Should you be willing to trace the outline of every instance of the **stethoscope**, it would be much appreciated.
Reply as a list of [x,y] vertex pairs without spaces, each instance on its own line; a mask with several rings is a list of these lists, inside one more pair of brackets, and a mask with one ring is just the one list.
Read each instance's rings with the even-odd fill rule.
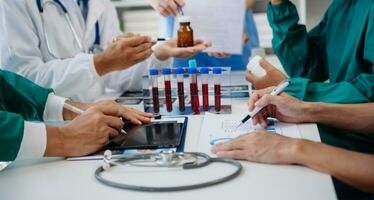
[[[44,10],[43,6],[44,6],[48,3],[52,4],[56,6],[61,7],[60,8],[64,14],[65,18],[72,33],[74,37],[75,42],[77,43],[78,47],[81,52],[84,52],[83,46],[81,41],[78,36],[77,32],[72,23],[72,21],[66,8],[61,2],[60,0],[46,1],[42,4],[41,0],[36,0],[37,6],[41,16],[43,27],[43,34],[44,32],[47,48],[50,54],[57,58],[59,58],[59,56],[58,56],[53,53],[47,31],[46,30],[45,22],[43,14]],[[93,46],[89,49],[89,53],[99,53],[103,51],[103,50],[100,46],[101,39],[100,36],[100,32],[99,21],[97,21],[95,25],[95,41]],[[78,4],[79,6],[79,2],[78,0]]]
[[[196,189],[211,186],[232,180],[240,174],[243,166],[238,162],[233,160],[218,158],[212,158],[208,155],[203,153],[193,152],[188,153],[188,152],[181,153],[167,150],[152,154],[143,154],[126,157],[123,155],[112,155],[111,151],[107,150],[104,154],[103,165],[95,171],[95,176],[98,181],[108,186],[135,191],[152,192],[166,192],[188,190]],[[228,175],[214,180],[190,185],[167,187],[155,187],[135,185],[126,184],[109,180],[103,177],[102,172],[109,172],[112,167],[119,166],[125,167],[126,166],[152,167],[173,168],[182,167],[182,169],[189,170],[205,167],[213,163],[222,163],[234,166],[235,167],[235,171]]]

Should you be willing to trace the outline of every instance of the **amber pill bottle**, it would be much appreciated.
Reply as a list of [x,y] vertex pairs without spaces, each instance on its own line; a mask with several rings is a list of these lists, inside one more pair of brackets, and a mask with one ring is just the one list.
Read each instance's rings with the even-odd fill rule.
[[190,17],[182,16],[178,18],[180,19],[179,20],[180,26],[177,33],[178,35],[178,47],[190,47],[194,46],[194,43],[193,30],[190,25],[191,25],[191,22]]

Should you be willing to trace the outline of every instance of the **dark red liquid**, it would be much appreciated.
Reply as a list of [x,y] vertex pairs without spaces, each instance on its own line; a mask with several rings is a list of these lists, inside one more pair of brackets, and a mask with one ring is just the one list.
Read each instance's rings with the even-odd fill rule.
[[159,113],[159,92],[158,87],[153,87],[152,90],[153,105],[153,109],[154,113]]
[[196,114],[200,114],[200,108],[198,92],[198,88],[197,83],[190,83],[191,102],[192,111]]
[[179,104],[179,108],[180,112],[184,112],[185,110],[184,92],[184,83],[182,82],[178,82],[178,94]]
[[173,109],[172,104],[171,86],[171,84],[170,80],[166,80],[168,81],[165,81],[165,91],[166,107],[168,112],[172,112]]
[[203,101],[203,107],[204,111],[208,111],[209,109],[209,91],[208,84],[202,84]]
[[214,86],[215,92],[215,110],[216,112],[220,112],[221,110],[221,85],[216,85]]

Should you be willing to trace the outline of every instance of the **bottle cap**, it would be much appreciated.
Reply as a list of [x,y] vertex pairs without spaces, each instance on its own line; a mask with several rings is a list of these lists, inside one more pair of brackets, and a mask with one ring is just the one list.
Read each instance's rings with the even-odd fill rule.
[[176,68],[175,71],[176,74],[181,75],[179,74],[184,74],[184,69],[180,67],[178,68]]
[[222,69],[218,67],[214,68],[213,69],[213,74],[221,74],[222,73]]
[[188,71],[189,74],[197,74],[197,69],[195,68],[189,68]]
[[204,67],[200,69],[200,74],[209,74],[209,69],[210,68]]
[[192,59],[194,60],[189,60],[189,68],[196,68],[197,66],[197,64],[196,60]]
[[190,23],[191,22],[191,18],[187,16],[180,16],[178,19],[179,23]]
[[170,75],[171,73],[171,69],[169,68],[166,68],[162,69],[162,74],[165,75]]
[[149,73],[151,76],[154,75],[158,75],[158,70],[156,69],[151,69],[150,68]]

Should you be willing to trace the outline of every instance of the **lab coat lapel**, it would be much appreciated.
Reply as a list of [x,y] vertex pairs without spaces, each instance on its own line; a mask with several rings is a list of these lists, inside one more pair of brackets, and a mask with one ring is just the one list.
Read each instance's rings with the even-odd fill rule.
[[[89,3],[89,11],[86,24],[86,29],[84,38],[86,39],[89,38],[90,34],[95,33],[95,25],[97,21],[99,21],[100,18],[104,11],[104,6],[105,6],[101,0],[90,0]],[[99,24],[100,26],[100,23]]]

